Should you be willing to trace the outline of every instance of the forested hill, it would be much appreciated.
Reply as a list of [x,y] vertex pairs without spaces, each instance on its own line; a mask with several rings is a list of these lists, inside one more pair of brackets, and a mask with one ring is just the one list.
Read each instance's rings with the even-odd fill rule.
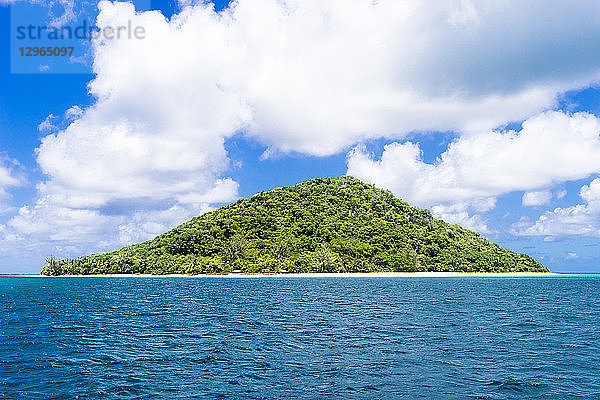
[[351,177],[323,178],[310,180],[291,187],[278,188],[252,196],[198,217],[152,240],[101,255],[92,255],[72,260],[49,260],[41,273],[48,275],[77,274],[116,274],[121,273],[179,274],[264,273],[423,271],[502,272],[549,272],[546,268],[527,255],[514,253],[483,238],[478,234],[433,218],[429,211],[411,207],[388,192],[363,183]]

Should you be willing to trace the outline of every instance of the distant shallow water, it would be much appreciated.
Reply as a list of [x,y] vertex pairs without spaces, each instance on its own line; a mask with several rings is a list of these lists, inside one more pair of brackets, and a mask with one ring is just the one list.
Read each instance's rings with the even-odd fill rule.
[[0,277],[0,399],[79,399],[298,398],[456,398],[512,399],[517,398],[600,398],[600,276],[568,275],[512,278],[460,277],[399,279],[391,278],[335,279],[325,278],[299,279],[187,279],[85,278],[71,279]]

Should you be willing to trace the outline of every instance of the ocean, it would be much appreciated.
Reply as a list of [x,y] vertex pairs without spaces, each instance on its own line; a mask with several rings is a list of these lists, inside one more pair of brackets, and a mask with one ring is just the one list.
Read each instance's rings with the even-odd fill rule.
[[600,276],[570,275],[535,277],[360,278],[251,278],[242,279],[158,277],[154,278],[50,278],[0,277],[0,399],[449,399],[600,399]]

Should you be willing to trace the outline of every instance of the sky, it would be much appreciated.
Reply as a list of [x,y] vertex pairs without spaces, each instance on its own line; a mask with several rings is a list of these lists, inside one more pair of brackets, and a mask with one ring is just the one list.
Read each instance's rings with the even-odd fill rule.
[[[502,246],[531,255],[555,272],[600,272],[600,8],[596,0],[559,1],[471,0],[246,0],[209,2],[189,0],[138,0],[131,2],[52,0],[0,0],[0,273],[37,273],[47,257],[68,258],[112,250],[153,238],[190,218],[255,193],[321,176],[350,175],[389,191],[414,206],[430,209],[436,217],[476,231]],[[51,47],[51,56],[26,56],[27,48]],[[83,37],[64,34],[82,27]]]

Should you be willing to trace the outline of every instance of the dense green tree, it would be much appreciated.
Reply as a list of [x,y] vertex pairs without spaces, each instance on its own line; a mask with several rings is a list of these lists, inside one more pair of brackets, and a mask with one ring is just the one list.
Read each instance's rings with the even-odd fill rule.
[[292,187],[278,188],[252,196],[198,217],[150,241],[105,254],[88,256],[72,260],[49,259],[42,271],[45,275],[139,273],[162,274],[222,274],[238,270],[244,273],[326,272],[421,271],[514,272],[530,271],[549,272],[546,268],[527,255],[515,253],[486,240],[478,234],[433,218],[429,211],[411,207],[390,193],[350,177],[312,179]]

